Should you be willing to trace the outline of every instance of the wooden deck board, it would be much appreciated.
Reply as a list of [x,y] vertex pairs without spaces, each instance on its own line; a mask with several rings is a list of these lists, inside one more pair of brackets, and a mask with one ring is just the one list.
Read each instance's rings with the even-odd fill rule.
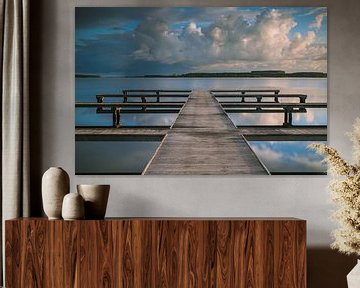
[[104,128],[100,127],[98,128],[76,128],[75,131],[75,135],[78,136],[117,136],[115,135],[122,136],[157,136],[162,137],[166,135],[169,130],[169,128],[158,127],[150,128],[111,128]]
[[214,97],[209,92],[203,91],[193,91],[174,124],[172,128],[164,139],[154,156],[145,169],[143,174],[212,174],[267,174],[267,172],[241,135],[239,131],[233,124]]
[[[322,136],[326,137],[327,133],[327,127],[258,127],[239,127],[238,130],[240,134],[247,136],[270,135],[278,136],[287,135],[291,136],[296,135]],[[147,136],[145,135],[160,136],[165,136],[170,129],[169,128],[159,127],[135,128],[106,128],[102,127],[92,128],[94,127],[85,128],[81,127],[75,129],[75,134],[78,135],[94,136],[99,135],[103,136],[110,135],[117,135],[121,136],[123,135],[127,136],[136,135]],[[197,127],[196,132],[211,133],[220,132],[215,128],[206,128]],[[192,132],[194,128],[182,128],[182,132]]]
[[270,128],[264,127],[239,127],[238,129],[241,134],[246,135],[313,135],[326,136],[327,134],[327,128],[325,127],[268,127]]

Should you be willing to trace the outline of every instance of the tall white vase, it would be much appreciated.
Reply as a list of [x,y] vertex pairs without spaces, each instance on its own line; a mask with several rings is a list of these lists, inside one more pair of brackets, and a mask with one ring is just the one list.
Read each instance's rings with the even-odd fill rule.
[[357,264],[350,272],[347,276],[347,278],[348,288],[360,288],[360,260],[358,260]]
[[42,192],[43,208],[45,212],[49,219],[61,219],[62,207],[63,199],[65,195],[69,193],[69,182],[70,184],[69,176],[66,171],[59,167],[50,167],[44,174],[42,178]]

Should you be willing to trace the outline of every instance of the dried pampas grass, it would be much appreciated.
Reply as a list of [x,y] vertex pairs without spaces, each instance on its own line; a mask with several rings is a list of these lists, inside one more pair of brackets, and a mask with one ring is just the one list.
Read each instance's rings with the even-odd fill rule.
[[350,164],[342,158],[336,149],[324,144],[312,144],[308,147],[325,156],[325,160],[328,164],[330,172],[336,177],[329,185],[332,200],[338,205],[338,209],[333,213],[332,218],[342,225],[340,228],[335,230],[332,234],[334,241],[331,247],[347,254],[356,254],[360,257],[360,117],[354,122],[353,131],[349,135],[353,145],[353,149],[354,165]]

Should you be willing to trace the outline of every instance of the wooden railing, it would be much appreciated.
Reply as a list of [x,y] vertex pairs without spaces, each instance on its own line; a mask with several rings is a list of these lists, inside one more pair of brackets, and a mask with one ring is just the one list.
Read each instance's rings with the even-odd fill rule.
[[76,103],[74,107],[83,108],[90,108],[92,107],[97,108],[96,113],[109,113],[113,114],[113,127],[119,128],[121,125],[121,119],[120,114],[133,113],[178,113],[184,104],[186,102],[181,102],[175,103],[171,102],[151,103],[127,103],[119,102],[121,103],[116,102],[108,103],[89,103],[84,102],[80,103]]
[[[280,89],[237,89],[233,90],[209,90],[218,100],[222,98],[240,98],[240,101],[218,101],[226,113],[284,113],[284,121],[283,126],[292,126],[292,113],[307,113],[306,108],[327,108],[327,103],[306,103],[307,95],[303,94],[280,94]],[[89,108],[93,107],[97,108],[95,113],[113,113],[113,127],[120,127],[121,123],[120,114],[127,113],[178,113],[187,101],[181,101],[161,102],[160,98],[188,98],[192,90],[152,89],[132,90],[128,89],[119,94],[100,94],[96,95],[96,103],[80,102],[76,103],[74,107],[81,108]],[[290,103],[280,102],[280,100],[288,100],[291,99],[298,99],[298,102]],[[121,100],[116,102],[105,102],[107,98],[117,99]],[[129,98],[140,99],[141,102],[129,102]],[[156,98],[156,101],[151,101],[150,98]]]
[[[121,126],[121,119],[120,115],[126,113],[178,113],[186,101],[160,102],[161,98],[188,98],[192,90],[155,89],[153,90],[128,90],[122,90],[122,94],[100,94],[96,95],[96,103],[82,102],[77,102],[74,107],[81,108],[89,108],[93,107],[97,108],[96,113],[113,113],[113,127],[117,128]],[[123,100],[120,102],[105,102],[106,98],[109,98]],[[128,102],[129,98],[140,98],[141,102]],[[148,101],[149,98],[156,98],[156,101]]]
[[[273,102],[279,103],[279,99],[283,98],[285,99],[294,98],[298,98],[300,103],[305,103],[308,95],[302,94],[279,94],[279,90],[212,90],[213,95],[217,98],[241,98],[241,102],[246,102],[251,103],[255,102],[259,103],[263,101],[263,98],[269,99],[273,99]],[[251,99],[256,99],[256,101],[251,101]]]
[[221,103],[222,107],[226,113],[284,113],[284,121],[283,126],[292,126],[293,113],[305,113],[307,112],[306,108],[327,108],[327,103],[280,103],[276,102],[272,103],[267,102],[257,103],[237,103],[231,102],[233,103]]
[[[292,126],[292,113],[305,113],[307,112],[306,108],[327,108],[327,103],[306,103],[307,95],[303,94],[280,94],[280,89],[229,89],[227,90],[211,90],[211,92],[217,99],[226,98],[237,98],[241,101],[219,101],[225,112],[230,113],[284,113],[284,120],[283,127]],[[284,103],[279,101],[281,100],[298,99],[298,103]]]

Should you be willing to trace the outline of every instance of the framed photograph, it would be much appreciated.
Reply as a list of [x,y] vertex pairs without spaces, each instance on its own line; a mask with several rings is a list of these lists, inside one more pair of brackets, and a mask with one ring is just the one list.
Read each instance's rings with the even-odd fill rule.
[[307,147],[310,143],[327,141],[327,8],[320,7],[77,7],[75,14],[75,104],[76,174],[171,175],[229,175],[326,174],[326,167],[322,162],[322,158]]

